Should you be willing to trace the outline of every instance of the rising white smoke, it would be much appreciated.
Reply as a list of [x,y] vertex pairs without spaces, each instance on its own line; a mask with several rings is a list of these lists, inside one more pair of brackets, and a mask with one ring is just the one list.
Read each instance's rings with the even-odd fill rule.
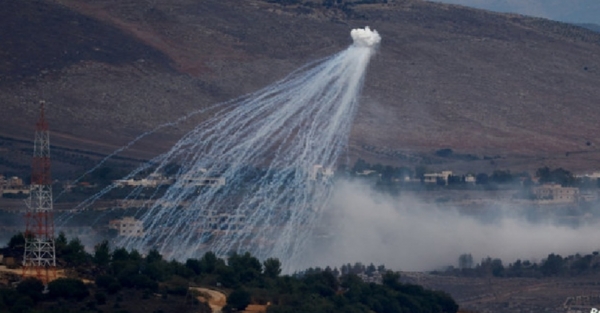
[[597,251],[600,247],[597,236],[600,225],[597,221],[578,227],[561,225],[549,220],[531,222],[515,213],[515,208],[505,203],[487,209],[498,211],[498,216],[491,221],[483,221],[475,216],[462,214],[455,207],[428,203],[414,196],[390,197],[374,191],[364,184],[353,182],[339,182],[336,186],[327,221],[321,230],[324,235],[315,239],[306,263],[299,267],[342,265],[355,262],[384,264],[389,268],[406,271],[427,271],[450,265],[456,266],[460,254],[471,253],[476,262],[486,257],[501,258],[506,265],[518,259],[539,261],[553,253],[564,255]]

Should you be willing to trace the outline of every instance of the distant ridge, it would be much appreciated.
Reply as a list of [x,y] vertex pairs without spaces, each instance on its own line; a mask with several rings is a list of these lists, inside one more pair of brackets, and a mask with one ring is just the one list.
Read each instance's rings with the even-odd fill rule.
[[592,23],[584,23],[582,24],[575,24],[577,25],[596,32],[600,32],[600,25]]

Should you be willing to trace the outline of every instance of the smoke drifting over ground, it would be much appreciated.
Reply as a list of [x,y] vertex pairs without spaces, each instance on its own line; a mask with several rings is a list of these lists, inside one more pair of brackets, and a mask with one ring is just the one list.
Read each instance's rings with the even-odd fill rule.
[[501,212],[491,221],[483,221],[478,217],[461,214],[456,208],[426,202],[414,196],[402,196],[394,198],[377,193],[364,184],[353,182],[338,182],[331,204],[330,215],[323,230],[330,235],[318,238],[310,254],[311,262],[305,266],[330,266],[356,262],[382,264],[389,268],[406,271],[421,271],[432,270],[449,265],[456,266],[459,255],[465,253],[471,253],[476,262],[487,256],[501,259],[507,264],[517,259],[539,261],[551,253],[563,254],[589,253],[599,248],[596,237],[600,226],[597,222],[576,228],[558,225],[548,220],[536,223],[528,221],[525,217],[511,213],[511,207],[489,208]]

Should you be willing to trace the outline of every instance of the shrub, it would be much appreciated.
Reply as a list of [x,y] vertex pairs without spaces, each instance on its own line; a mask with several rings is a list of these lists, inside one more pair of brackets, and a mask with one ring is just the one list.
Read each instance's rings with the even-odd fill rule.
[[100,305],[101,305],[105,304],[107,300],[107,295],[102,292],[97,292],[94,296],[97,304]]
[[227,306],[228,306],[239,311],[244,310],[250,303],[251,298],[251,294],[247,291],[244,289],[236,289],[231,293],[227,299]]
[[54,299],[60,298],[80,300],[86,298],[89,294],[87,287],[82,281],[78,279],[68,278],[60,278],[53,281],[48,284],[49,294],[48,293],[49,298]]
[[42,293],[44,289],[44,284],[39,279],[35,278],[27,278],[19,283],[16,289],[21,294],[29,297],[35,302],[36,302],[42,299],[43,295]]

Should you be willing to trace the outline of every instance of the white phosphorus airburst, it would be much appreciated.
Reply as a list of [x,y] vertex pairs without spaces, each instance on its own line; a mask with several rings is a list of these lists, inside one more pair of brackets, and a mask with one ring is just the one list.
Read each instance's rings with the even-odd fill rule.
[[[330,198],[332,180],[315,178],[314,171],[316,165],[326,169],[335,167],[337,159],[346,148],[368,63],[381,38],[378,33],[368,28],[354,29],[351,33],[354,43],[344,51],[304,66],[283,79],[259,91],[223,105],[221,111],[199,125],[183,137],[167,152],[132,173],[126,178],[137,177],[150,169],[152,178],[174,164],[179,164],[172,183],[153,189],[135,188],[126,199],[145,199],[148,208],[140,209],[137,217],[144,222],[145,235],[141,237],[120,237],[119,245],[132,249],[145,250],[156,248],[168,257],[183,260],[211,251],[222,257],[232,252],[249,252],[261,259],[276,257],[281,259],[286,269],[290,270],[303,254],[305,245]],[[81,204],[79,209],[83,209],[117,186],[113,185]],[[211,187],[199,186],[210,178],[218,178],[221,183]]]
[[376,30],[371,30],[368,26],[363,29],[353,29],[351,32],[351,36],[354,42],[354,45],[361,47],[375,47],[381,42],[381,38]]

